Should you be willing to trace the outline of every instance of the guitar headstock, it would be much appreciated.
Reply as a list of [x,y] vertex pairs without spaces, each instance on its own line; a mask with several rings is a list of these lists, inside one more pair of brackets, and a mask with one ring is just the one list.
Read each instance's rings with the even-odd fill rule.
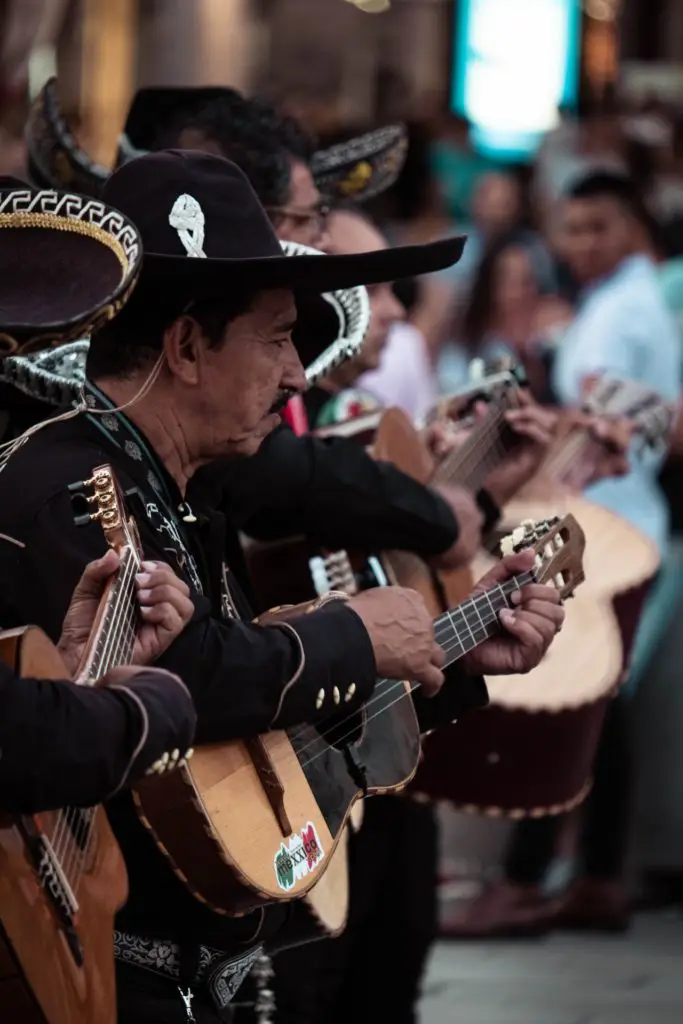
[[126,515],[124,499],[111,465],[104,465],[94,468],[92,478],[70,486],[69,490],[83,498],[89,506],[95,506],[94,510],[76,518],[76,525],[83,525],[93,521],[100,521],[108,545],[118,551],[127,546],[139,555],[141,551],[141,545],[134,520]]
[[474,385],[493,380],[501,380],[522,387],[526,386],[528,382],[524,366],[516,361],[510,355],[487,360],[480,358],[476,358],[470,361],[469,368],[469,381]]
[[665,446],[671,429],[674,413],[673,408],[656,392],[637,381],[629,380],[619,380],[601,376],[593,383],[584,403],[584,409],[588,412],[602,416],[629,419],[642,445],[653,449]]
[[510,359],[487,363],[479,358],[470,362],[470,381],[463,389],[439,401],[424,420],[428,424],[436,420],[450,419],[459,422],[465,427],[471,427],[473,423],[473,410],[477,402],[514,407],[519,389],[527,385],[526,373],[520,364],[516,364]]
[[563,600],[572,595],[574,591],[585,579],[583,560],[585,548],[585,534],[574,517],[570,513],[563,518],[555,517],[538,521],[527,520],[499,543],[502,556],[518,553],[527,548],[532,548],[536,554],[534,570],[537,581],[556,587]]
[[674,420],[674,408],[669,404],[661,400],[657,396],[653,396],[649,403],[645,404],[634,417],[634,427],[637,435],[643,445],[652,449],[665,448],[668,444]]

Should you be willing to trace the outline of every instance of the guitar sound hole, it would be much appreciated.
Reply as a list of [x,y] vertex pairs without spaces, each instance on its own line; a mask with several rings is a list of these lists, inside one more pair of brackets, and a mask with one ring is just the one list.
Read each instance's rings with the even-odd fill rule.
[[340,751],[358,743],[362,737],[364,726],[364,715],[361,711],[351,714],[340,710],[337,714],[333,715],[317,726],[317,730],[326,742],[331,746]]

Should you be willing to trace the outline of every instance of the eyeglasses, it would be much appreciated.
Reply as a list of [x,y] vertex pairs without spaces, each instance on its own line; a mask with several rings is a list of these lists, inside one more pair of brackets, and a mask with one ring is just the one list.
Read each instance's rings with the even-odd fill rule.
[[269,215],[273,215],[282,218],[289,218],[300,224],[304,224],[312,221],[315,222],[321,233],[326,227],[327,223],[327,219],[330,213],[330,208],[327,204],[321,203],[315,207],[309,208],[290,206],[272,206],[266,207],[266,211]]

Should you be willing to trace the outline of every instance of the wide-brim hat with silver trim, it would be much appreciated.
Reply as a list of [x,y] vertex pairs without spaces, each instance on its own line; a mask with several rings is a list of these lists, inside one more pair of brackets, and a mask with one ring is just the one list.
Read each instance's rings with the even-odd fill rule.
[[[299,295],[297,301],[297,323],[293,332],[293,341],[306,371],[306,376],[309,387],[315,385],[337,367],[359,352],[370,324],[371,314],[368,292],[365,287],[360,286],[317,295]],[[298,243],[280,242],[285,255],[295,258],[303,256],[323,256],[319,251]]]
[[138,230],[124,214],[100,201],[72,193],[36,189],[16,178],[0,176],[0,350],[6,353],[44,348],[90,334],[119,311],[134,287],[141,268],[142,244]]
[[[360,203],[376,196],[394,184],[405,162],[408,145],[407,134],[404,125],[396,124],[380,128],[314,153],[311,162],[311,170],[320,191],[331,201]],[[75,139],[61,111],[56,79],[52,78],[46,83],[32,105],[25,131],[30,177],[41,187],[68,188],[94,196],[100,195],[112,170],[91,160]],[[243,102],[238,92],[223,86],[207,87],[152,87],[139,90],[133,99],[119,143],[116,163],[117,167],[150,151],[165,125],[170,126],[182,114],[192,114],[218,99],[236,97]]]
[[[312,386],[360,350],[370,323],[370,308],[367,290],[360,286],[315,296],[299,298],[297,324],[293,333],[293,340],[305,367],[308,384]],[[67,407],[77,400],[86,378],[87,357],[90,344],[89,339],[79,339],[54,348],[23,355],[7,356],[0,364],[0,378],[31,397],[57,407]],[[324,254],[297,243],[282,242],[281,246],[287,256],[294,257]]]
[[310,161],[310,169],[319,191],[334,203],[353,202],[357,204],[365,202],[384,192],[395,183],[404,166],[408,150],[408,136],[404,125],[396,124],[379,128],[316,152]]
[[436,271],[454,264],[462,254],[465,238],[455,237],[429,243],[350,255],[302,255],[293,260],[284,255],[269,219],[244,173],[234,164],[220,157],[192,151],[169,150],[143,156],[119,168],[106,183],[103,196],[105,202],[124,212],[136,225],[143,240],[144,262],[137,291],[147,297],[172,296],[176,302],[223,296],[228,288],[291,288],[297,295],[329,292],[351,287],[379,283]]

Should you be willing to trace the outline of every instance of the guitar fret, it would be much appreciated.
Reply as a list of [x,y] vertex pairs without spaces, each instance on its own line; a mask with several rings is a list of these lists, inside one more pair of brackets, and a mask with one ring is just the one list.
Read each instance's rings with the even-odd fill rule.
[[510,606],[509,598],[511,594],[536,578],[533,571],[529,571],[479,594],[446,613],[435,622],[437,640],[446,653],[446,666],[450,665],[499,630],[499,614],[502,609]]

